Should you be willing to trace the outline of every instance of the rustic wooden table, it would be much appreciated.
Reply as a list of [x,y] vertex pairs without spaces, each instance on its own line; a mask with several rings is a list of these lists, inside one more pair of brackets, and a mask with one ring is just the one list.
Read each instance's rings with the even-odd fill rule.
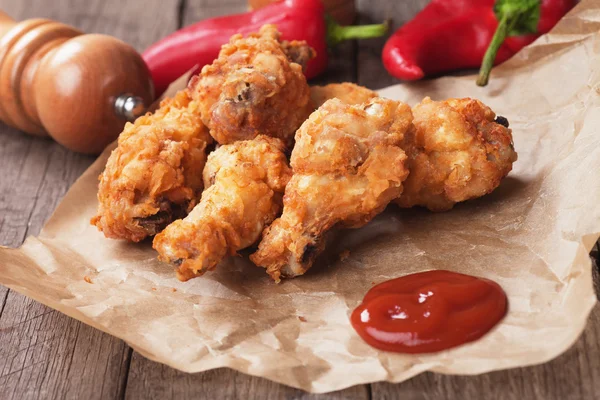
[[[248,398],[411,399],[531,399],[600,399],[600,308],[596,306],[584,334],[569,351],[547,364],[471,377],[457,377],[426,373],[402,384],[379,383],[355,387],[335,393],[318,396],[225,369],[190,375],[145,359],[120,340],[98,331],[23,296],[0,286],[0,399],[53,398],[98,399],[125,398],[131,399],[168,398]],[[0,124],[0,245],[17,247],[27,236],[36,234],[74,181],[92,162],[93,158],[73,153],[50,141],[30,137]],[[150,44],[180,27],[211,16],[244,11],[246,2],[239,0],[0,0],[0,9],[18,20],[34,17],[46,17],[76,26],[86,32],[107,33],[125,40],[141,51]],[[379,57],[383,40],[371,40],[360,43],[347,43],[336,50],[330,72],[321,81],[353,81],[377,89],[396,82],[383,70]],[[395,27],[413,16],[428,0],[358,0],[361,22],[378,21],[392,17]]]

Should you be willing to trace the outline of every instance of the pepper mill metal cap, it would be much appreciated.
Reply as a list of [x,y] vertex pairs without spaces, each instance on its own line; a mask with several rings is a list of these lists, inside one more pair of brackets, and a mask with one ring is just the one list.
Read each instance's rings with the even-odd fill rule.
[[116,115],[125,120],[131,122],[136,121],[134,120],[145,113],[148,107],[144,102],[144,99],[139,96],[136,96],[129,93],[118,96],[114,103],[114,108]]
[[0,11],[0,121],[34,135],[43,136],[49,135],[67,148],[83,153],[96,154],[117,138],[127,120],[132,120],[141,115],[154,99],[154,92],[150,74],[141,56],[129,45],[111,36],[94,34],[83,34],[75,28],[45,19],[33,19],[17,23]]

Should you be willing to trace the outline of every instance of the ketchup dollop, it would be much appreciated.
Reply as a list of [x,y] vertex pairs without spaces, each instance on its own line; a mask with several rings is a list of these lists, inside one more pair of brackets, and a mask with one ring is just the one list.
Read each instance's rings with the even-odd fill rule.
[[404,353],[425,353],[436,352],[476,340],[485,334],[503,318],[507,311],[507,298],[501,287],[493,281],[444,270],[435,270],[405,276],[378,284],[368,291],[362,302],[351,314],[351,323],[358,334],[370,345],[381,350]]

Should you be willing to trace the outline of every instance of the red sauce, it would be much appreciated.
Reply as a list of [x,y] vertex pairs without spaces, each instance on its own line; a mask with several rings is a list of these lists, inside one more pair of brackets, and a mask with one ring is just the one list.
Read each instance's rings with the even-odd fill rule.
[[507,298],[501,287],[493,281],[448,271],[440,270],[413,274],[381,283],[373,287],[365,296],[362,303],[354,311],[351,316],[351,323],[359,335],[370,345],[381,350],[404,353],[427,353],[440,351],[478,339],[490,330],[505,316],[507,309]]

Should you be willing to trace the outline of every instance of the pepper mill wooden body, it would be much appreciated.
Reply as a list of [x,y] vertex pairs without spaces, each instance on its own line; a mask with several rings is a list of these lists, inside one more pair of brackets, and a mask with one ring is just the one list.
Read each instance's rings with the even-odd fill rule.
[[84,34],[72,27],[45,19],[32,19],[17,23],[0,11],[0,120],[9,125],[34,135],[43,136],[49,135],[70,150],[96,155],[118,136],[127,120],[131,120],[143,113],[153,100],[153,87],[149,72],[142,58],[132,47],[117,39],[106,35]]

